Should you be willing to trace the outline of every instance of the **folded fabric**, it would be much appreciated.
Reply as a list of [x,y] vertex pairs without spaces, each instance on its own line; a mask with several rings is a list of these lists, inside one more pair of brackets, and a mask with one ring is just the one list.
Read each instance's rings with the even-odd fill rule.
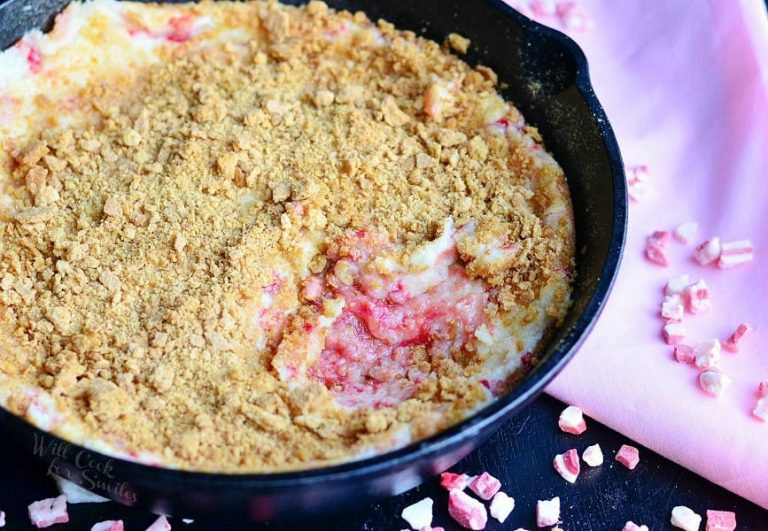
[[[546,391],[565,402],[580,405],[589,415],[716,483],[768,508],[768,424],[752,416],[759,381],[768,378],[768,133],[768,21],[762,0],[625,2],[586,0],[578,2],[509,1],[527,8],[540,21],[565,30],[581,45],[589,60],[593,84],[619,139],[626,165],[648,164],[650,197],[630,205],[629,228],[625,254],[615,288],[594,331],[574,359]],[[737,354],[723,352],[721,368],[734,382],[720,399],[705,394],[699,386],[697,368],[676,362],[661,336],[660,304],[667,278],[687,272],[693,281],[703,278],[710,287],[714,307],[705,315],[685,315],[686,342],[693,345],[711,338],[726,339],[741,321],[752,324],[754,331]],[[729,269],[698,265],[691,257],[694,245],[714,235],[725,241],[751,239],[756,253],[754,262]],[[667,242],[668,268],[653,264],[642,257],[647,237],[653,230],[668,230],[685,221],[698,221],[699,233],[692,243]],[[582,8],[592,22],[586,26],[581,11],[568,13]],[[560,5],[559,18],[553,7]]]

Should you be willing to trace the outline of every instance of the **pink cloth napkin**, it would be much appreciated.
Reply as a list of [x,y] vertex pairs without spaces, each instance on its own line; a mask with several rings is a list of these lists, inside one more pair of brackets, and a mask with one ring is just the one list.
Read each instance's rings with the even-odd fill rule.
[[[563,401],[581,406],[590,416],[718,484],[768,509],[768,424],[751,417],[759,380],[768,378],[768,120],[768,21],[762,0],[727,0],[634,2],[586,0],[576,3],[590,15],[593,28],[581,33],[568,32],[586,52],[595,89],[616,132],[626,165],[648,164],[653,195],[642,202],[630,204],[629,227],[626,249],[618,280],[596,328],[578,354],[546,391]],[[673,361],[670,348],[661,341],[659,307],[667,278],[686,272],[695,280],[702,277],[710,286],[714,306],[707,315],[685,315],[689,344],[715,337],[725,339],[741,321],[750,323],[755,329],[738,354],[723,353],[722,370],[733,379],[733,385],[719,400],[704,394],[698,386],[696,369]],[[642,257],[646,236],[656,229],[669,229],[689,220],[700,222],[697,242],[718,234],[724,241],[751,238],[755,249],[755,262],[728,270],[700,266],[691,259],[692,245],[668,242],[670,267],[653,266]],[[559,29],[557,20],[544,14],[536,18]],[[564,2],[519,2],[515,3],[550,5]]]

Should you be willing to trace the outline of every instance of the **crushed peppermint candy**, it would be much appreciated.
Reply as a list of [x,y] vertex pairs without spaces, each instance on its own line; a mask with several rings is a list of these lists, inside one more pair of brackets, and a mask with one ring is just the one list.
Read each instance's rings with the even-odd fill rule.
[[0,527],[4,527],[6,524],[6,515],[4,511],[0,511]]
[[448,510],[451,517],[462,526],[468,529],[475,530],[479,530],[484,529],[487,523],[487,512],[485,506],[480,502],[471,497],[459,489],[454,489],[449,492],[449,499]]
[[695,364],[698,368],[703,370],[719,366],[721,355],[721,345],[718,339],[714,338],[703,343],[696,347],[696,353]]
[[730,511],[707,510],[706,514],[707,516],[705,531],[734,531],[737,525],[735,513]]
[[661,306],[661,310],[660,313],[663,318],[675,321],[682,321],[685,307],[683,298],[679,295],[675,294],[676,295],[665,296]]
[[167,520],[166,516],[162,515],[155,520],[145,531],[171,531],[171,525]]
[[628,194],[631,200],[636,202],[640,202],[648,196],[650,191],[650,187],[648,183],[648,179],[650,172],[648,166],[644,165],[639,165],[630,167],[626,169],[627,176]]
[[701,516],[696,513],[686,506],[675,506],[672,510],[670,522],[674,527],[677,527],[686,531],[698,531],[702,519]]
[[536,508],[536,518],[538,528],[556,525],[560,518],[560,497],[555,497],[549,500],[538,500]]
[[761,397],[768,397],[768,380],[764,380],[759,383],[758,388],[758,396]]
[[647,238],[647,242],[655,245],[663,248],[670,239],[671,235],[670,231],[659,231],[655,231]]
[[589,31],[592,27],[592,20],[588,13],[581,7],[572,1],[559,2],[556,8],[555,13],[560,22],[561,26],[565,31],[576,32],[584,32]]
[[687,244],[691,242],[696,235],[698,231],[698,223],[694,222],[686,222],[679,225],[674,229],[673,234],[676,240],[682,243]]
[[574,406],[567,406],[561,413],[559,417],[558,424],[559,428],[564,432],[576,435],[579,435],[586,431],[586,425],[581,408]]
[[476,478],[470,483],[469,487],[476,495],[484,500],[489,500],[493,498],[496,493],[501,489],[501,482],[496,478],[484,471],[481,475]]
[[726,350],[733,352],[739,352],[739,344],[745,336],[749,334],[752,330],[750,325],[746,323],[743,323],[738,325],[736,329],[722,345]]
[[445,472],[440,475],[440,485],[444,488],[449,491],[453,489],[464,490],[475,478],[466,474],[457,474],[449,472]]
[[720,258],[722,247],[719,237],[715,237],[705,241],[696,247],[693,254],[694,257],[697,262],[702,265],[707,265],[714,262]]
[[91,527],[91,531],[124,531],[124,525],[122,520],[115,521],[110,519],[109,521],[105,521],[99,522],[95,524]]
[[688,311],[692,314],[697,314],[706,312],[711,309],[711,301],[709,289],[706,283],[702,278],[699,281],[686,287],[685,293]]
[[104,503],[110,500],[85,489],[74,482],[64,479],[57,475],[53,475],[61,494],[66,496],[67,502],[70,505],[85,503]]
[[28,510],[30,521],[38,528],[43,528],[51,526],[55,524],[66,523],[70,520],[67,511],[67,501],[64,495],[57,496],[59,497],[46,499],[34,502],[28,506]]
[[401,517],[408,522],[412,529],[420,530],[426,527],[430,527],[433,519],[433,500],[427,497],[403,509]]
[[690,279],[688,274],[683,274],[678,276],[670,278],[665,288],[665,295],[669,296],[678,295],[682,297],[684,294],[686,289],[690,284]]
[[591,467],[596,467],[602,465],[604,461],[604,456],[601,448],[598,443],[597,444],[586,447],[582,454],[582,458],[585,462],[585,463]]
[[686,331],[681,322],[669,320],[664,325],[662,329],[662,336],[665,342],[670,345],[676,345],[683,341],[686,336]]
[[706,393],[719,398],[732,383],[732,379],[716,369],[709,369],[700,373],[699,378],[699,382],[700,386]]
[[631,521],[627,521],[622,531],[649,531],[649,530],[648,526],[644,525],[638,525]]
[[741,240],[732,242],[726,242],[722,244],[718,262],[718,267],[723,268],[728,268],[733,267],[750,262],[754,259],[753,248],[750,240]]
[[498,491],[494,496],[490,504],[489,509],[490,515],[502,524],[506,519],[513,510],[515,506],[515,500],[502,491]]
[[753,416],[765,422],[768,422],[768,396],[764,396],[758,399],[755,407],[752,412]]
[[627,445],[622,445],[616,455],[614,459],[632,471],[639,462],[639,450],[635,447]]
[[690,364],[694,364],[696,356],[696,350],[692,347],[688,345],[681,343],[677,343],[674,347],[673,353],[675,360],[681,363]]
[[664,267],[668,266],[669,264],[668,260],[664,251],[663,246],[653,242],[649,239],[645,247],[645,257],[651,262]]
[[564,453],[556,455],[553,461],[554,468],[559,475],[568,482],[574,484],[580,472],[580,463],[578,453],[576,449],[570,449]]

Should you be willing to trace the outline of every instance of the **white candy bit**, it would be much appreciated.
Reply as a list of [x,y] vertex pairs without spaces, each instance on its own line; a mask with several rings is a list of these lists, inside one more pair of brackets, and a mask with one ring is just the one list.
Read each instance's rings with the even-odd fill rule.
[[537,527],[544,527],[556,525],[560,517],[560,501],[559,497],[555,497],[550,500],[538,500],[536,509]]
[[752,412],[755,417],[765,422],[768,422],[768,395],[758,399],[755,407]]
[[698,223],[694,222],[687,222],[679,225],[675,228],[673,234],[676,240],[682,243],[686,244],[691,242],[696,235],[698,231]]
[[401,517],[408,522],[412,529],[420,530],[426,527],[431,527],[433,516],[433,501],[431,498],[427,497],[403,509]]
[[681,342],[686,336],[686,330],[680,322],[670,320],[665,323],[662,330],[662,335],[666,343],[670,345],[675,345]]
[[695,366],[703,370],[718,366],[721,358],[721,346],[718,339],[713,339],[701,344],[696,349]]
[[448,511],[452,518],[465,528],[473,530],[479,530],[484,529],[487,523],[487,512],[485,506],[481,503],[460,490],[454,489],[449,492],[449,500]]
[[680,363],[691,364],[695,364],[696,353],[695,349],[691,346],[679,343],[674,346],[674,359]]
[[649,528],[645,525],[638,525],[631,521],[628,521],[625,525],[622,531],[649,531]]
[[596,467],[602,465],[604,461],[604,457],[603,453],[599,444],[594,444],[596,445],[589,446],[584,450],[582,454],[582,458],[585,462],[585,463],[591,467]]
[[701,388],[707,393],[713,396],[717,397],[721,396],[732,383],[732,379],[715,369],[709,369],[702,372],[699,376],[699,383]]
[[661,306],[661,316],[666,319],[678,321],[682,320],[684,313],[684,301],[680,295],[673,295],[669,296],[665,296]]
[[182,522],[185,524],[192,524],[194,521],[194,519],[184,518],[183,517]]
[[124,525],[121,520],[117,521],[113,521],[105,521],[99,522],[95,524],[91,527],[91,531],[124,531]]
[[684,294],[686,287],[690,285],[689,274],[684,274],[674,277],[670,278],[666,286],[665,291],[665,295],[670,296],[677,295],[681,296]]
[[718,263],[718,267],[723,268],[728,268],[747,263],[752,261],[754,257],[752,243],[748,240],[741,240],[737,241],[723,243]]
[[670,521],[673,526],[684,530],[685,531],[698,531],[702,518],[702,517],[694,512],[690,508],[683,506],[677,506],[673,508]]
[[0,527],[4,527],[6,524],[6,516],[4,511],[0,511]]
[[710,310],[712,305],[709,289],[706,283],[702,278],[699,281],[686,287],[685,293],[688,311],[692,314],[697,314],[706,312]]
[[161,516],[146,529],[146,531],[171,531],[171,525],[167,520],[166,516]]
[[34,502],[28,506],[28,511],[31,522],[38,528],[45,528],[60,523],[67,523],[69,519],[67,511],[66,498],[63,494],[57,497],[46,499]]
[[639,450],[635,447],[627,445],[622,445],[616,455],[615,460],[627,467],[629,470],[633,470],[639,462]]
[[563,454],[556,455],[553,461],[554,468],[559,475],[568,482],[574,484],[580,472],[580,463],[578,454],[575,449],[571,449]]
[[702,265],[707,265],[713,262],[719,258],[721,253],[721,244],[718,237],[715,237],[702,243],[695,248],[693,255],[697,262],[698,262]]
[[501,482],[496,478],[485,472],[473,480],[468,487],[481,498],[485,500],[489,500],[501,489]]
[[746,323],[742,323],[737,326],[737,328],[726,341],[721,345],[727,350],[734,352],[739,352],[739,344],[744,337],[746,335],[750,333],[752,329],[750,325]]
[[93,503],[99,503],[108,502],[108,499],[91,492],[68,480],[62,478],[54,474],[54,478],[61,494],[65,496],[68,504]]
[[583,412],[578,406],[569,406],[563,410],[559,416],[558,425],[561,430],[567,433],[578,435],[582,434],[586,429],[586,424],[583,417]]
[[628,191],[628,195],[633,201],[640,202],[648,196],[650,191],[650,187],[648,183],[649,170],[646,165],[640,165],[626,168]]
[[501,523],[505,521],[509,515],[513,510],[515,506],[515,500],[500,490],[492,499],[489,509],[490,515]]

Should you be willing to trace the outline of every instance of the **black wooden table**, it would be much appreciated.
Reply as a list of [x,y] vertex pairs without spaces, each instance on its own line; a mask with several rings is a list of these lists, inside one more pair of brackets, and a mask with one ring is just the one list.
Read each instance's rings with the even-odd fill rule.
[[[670,529],[669,516],[673,505],[687,505],[703,516],[707,508],[736,511],[740,530],[768,531],[768,512],[742,499],[641,447],[641,462],[633,472],[613,460],[613,453],[628,439],[588,418],[588,432],[577,438],[557,430],[557,418],[564,405],[553,399],[541,396],[534,404],[504,426],[503,430],[479,450],[457,465],[453,470],[473,474],[488,470],[503,482],[503,490],[516,499],[516,508],[504,525],[490,519],[488,530],[535,529],[535,506],[537,499],[561,498],[562,527],[565,531],[604,530],[620,531],[627,520],[647,525],[652,531]],[[383,501],[356,513],[298,523],[257,525],[240,521],[234,516],[227,520],[196,519],[193,524],[183,524],[179,518],[170,519],[175,530],[252,530],[370,531],[407,529],[407,524],[398,516],[404,507],[428,495],[435,500],[435,526],[443,526],[447,531],[460,530],[447,513],[447,494],[434,479],[398,497]],[[58,494],[54,483],[45,473],[19,457],[17,452],[0,441],[0,508],[7,513],[7,529],[32,529],[25,511],[31,501]],[[89,530],[93,523],[107,519],[123,519],[127,531],[142,531],[155,519],[152,515],[111,503],[70,505],[70,524],[53,526],[51,530]],[[551,464],[554,455],[573,447],[580,450],[594,443],[600,444],[607,459],[601,467],[591,469],[582,463],[582,472],[575,485],[568,484],[555,473]]]

